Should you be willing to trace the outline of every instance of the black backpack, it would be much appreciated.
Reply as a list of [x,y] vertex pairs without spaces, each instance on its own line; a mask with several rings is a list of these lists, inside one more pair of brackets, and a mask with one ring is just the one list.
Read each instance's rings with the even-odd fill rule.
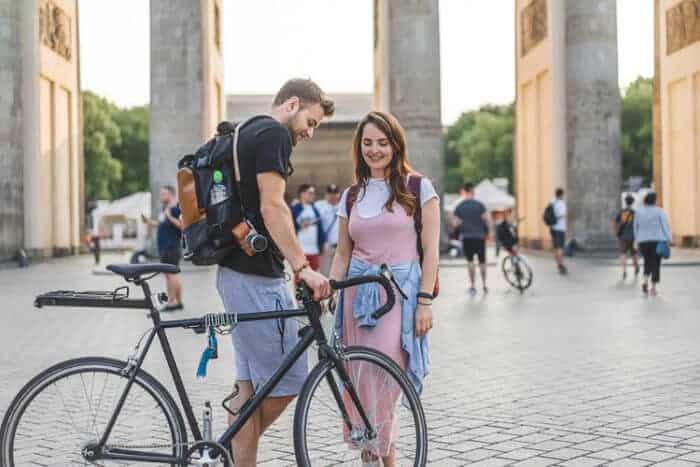
[[543,215],[543,220],[546,225],[551,227],[557,223],[557,218],[554,209],[554,203],[549,203],[545,209]]
[[227,120],[218,124],[216,135],[197,150],[195,154],[186,155],[178,163],[177,181],[179,202],[182,214],[184,258],[196,265],[209,265],[216,264],[236,248],[240,248],[232,233],[232,229],[244,219],[245,212],[234,175],[234,157],[233,148],[237,140],[237,131],[250,120],[235,126]]

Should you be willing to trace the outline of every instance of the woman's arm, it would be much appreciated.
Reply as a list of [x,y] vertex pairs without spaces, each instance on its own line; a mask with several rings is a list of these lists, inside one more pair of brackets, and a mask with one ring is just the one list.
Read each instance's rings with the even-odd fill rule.
[[[420,292],[433,293],[437,275],[439,256],[440,214],[440,206],[438,198],[432,198],[423,205],[422,212],[422,228],[421,241],[424,255],[423,259]],[[419,337],[426,335],[429,330],[433,327],[432,306],[432,301],[425,298],[418,298],[415,320],[415,335]]]
[[424,255],[422,267],[422,275],[420,291],[432,294],[437,275],[439,256],[440,220],[440,207],[438,198],[434,198],[426,202],[422,209],[422,220],[423,226],[421,239]]
[[662,209],[659,211],[661,212],[662,228],[664,231],[665,236],[666,234],[666,239],[669,244],[671,244],[672,240],[672,234],[671,229],[666,212]]
[[348,220],[343,217],[339,217],[338,222],[338,229],[339,233],[337,246],[330,270],[329,277],[330,279],[339,280],[345,280],[349,265],[353,247],[353,244],[348,231]]

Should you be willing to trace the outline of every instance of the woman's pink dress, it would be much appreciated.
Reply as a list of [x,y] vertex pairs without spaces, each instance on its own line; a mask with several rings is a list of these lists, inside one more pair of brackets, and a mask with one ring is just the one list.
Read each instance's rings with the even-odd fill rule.
[[[400,204],[394,203],[393,213],[385,210],[378,216],[366,219],[359,216],[356,202],[349,216],[349,234],[354,243],[352,255],[366,263],[380,265],[384,263],[388,265],[418,261],[417,240],[413,217],[408,215]],[[402,321],[401,296],[396,290],[396,302],[393,308],[378,321],[375,327],[358,327],[353,311],[356,288],[346,289],[343,301],[343,318],[342,339],[345,346],[358,345],[373,348],[389,356],[405,371],[407,363],[407,354],[401,347],[401,325]],[[350,368],[350,373],[365,408],[370,412],[369,417],[379,432],[376,444],[371,449],[376,456],[387,456],[390,452],[392,443],[396,440],[397,430],[393,422],[394,406],[400,393],[399,387],[391,381],[385,379],[386,373],[382,371],[377,374],[370,374],[376,366],[366,368],[356,365]],[[357,427],[362,425],[348,397],[345,402]],[[385,302],[383,290],[381,296],[381,303]]]

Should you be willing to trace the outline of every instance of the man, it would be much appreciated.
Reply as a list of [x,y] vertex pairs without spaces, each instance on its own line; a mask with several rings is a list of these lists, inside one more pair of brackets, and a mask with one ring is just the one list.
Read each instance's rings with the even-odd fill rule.
[[633,196],[628,194],[625,198],[625,208],[619,211],[614,222],[615,233],[618,239],[620,254],[620,261],[622,269],[622,279],[625,280],[627,276],[626,265],[627,267],[627,256],[631,256],[634,264],[634,275],[638,275],[640,269],[639,265],[637,252],[635,248],[634,225],[634,218],[635,212],[632,206],[635,200]]
[[333,257],[337,248],[339,231],[338,217],[339,201],[342,193],[336,184],[331,184],[326,187],[325,199],[318,201],[315,205],[320,214],[321,220],[321,226],[326,241],[322,252],[321,261],[321,271],[325,276],[329,273]]
[[473,259],[477,255],[484,293],[488,293],[488,288],[486,282],[487,271],[486,264],[485,243],[487,234],[490,230],[490,216],[484,204],[474,198],[474,188],[472,183],[465,183],[460,189],[460,196],[462,200],[456,208],[454,214],[460,224],[464,254],[468,263],[468,268],[470,284],[469,292],[472,296],[476,294],[475,280],[476,268]]
[[[168,185],[161,188],[159,198],[162,205],[162,210],[157,221],[148,218],[142,214],[142,221],[153,227],[157,227],[157,244],[161,263],[178,265],[181,258],[181,235],[182,223],[180,219],[180,210],[176,202],[175,189]],[[182,300],[182,285],[178,274],[165,274],[168,301],[163,311],[173,311],[183,309]]]
[[[227,313],[248,313],[295,308],[294,303],[285,281],[284,263],[285,257],[293,272],[310,287],[316,300],[330,296],[331,289],[327,279],[312,269],[296,236],[291,213],[284,199],[287,178],[291,171],[290,156],[295,145],[312,137],[315,130],[324,118],[333,114],[334,104],[313,81],[306,79],[292,79],[284,84],[275,97],[270,114],[252,119],[240,129],[238,147],[241,178],[240,191],[250,221],[259,233],[266,236],[271,243],[264,252],[249,256],[238,247],[220,262],[217,277],[217,287]],[[236,379],[240,392],[230,403],[235,413],[251,396],[256,388],[265,383],[277,368],[285,355],[298,341],[298,322],[289,319],[282,322],[268,320],[241,323],[231,331],[237,370]],[[237,467],[256,466],[258,441],[266,429],[276,420],[299,391],[307,374],[306,358],[301,357],[232,440],[232,446]]]
[[558,187],[555,191],[555,197],[551,202],[554,215],[555,221],[550,227],[550,231],[554,253],[555,260],[560,274],[566,275],[568,271],[564,263],[564,249],[566,241],[567,215],[567,208],[564,199],[564,190]]
[[321,216],[319,211],[314,204],[315,198],[315,186],[308,184],[301,184],[298,190],[299,202],[292,207],[291,211],[298,240],[311,267],[315,271],[319,271],[320,267],[320,257],[325,241],[324,232],[321,225]]

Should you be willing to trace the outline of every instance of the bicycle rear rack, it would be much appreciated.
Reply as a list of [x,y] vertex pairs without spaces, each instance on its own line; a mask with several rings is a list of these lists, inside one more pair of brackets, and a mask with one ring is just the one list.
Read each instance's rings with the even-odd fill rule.
[[129,298],[129,288],[125,286],[116,288],[112,291],[75,291],[63,290],[48,292],[37,296],[34,302],[34,306],[38,308],[45,306],[89,307],[110,308],[126,308],[151,309],[146,299],[139,299]]

